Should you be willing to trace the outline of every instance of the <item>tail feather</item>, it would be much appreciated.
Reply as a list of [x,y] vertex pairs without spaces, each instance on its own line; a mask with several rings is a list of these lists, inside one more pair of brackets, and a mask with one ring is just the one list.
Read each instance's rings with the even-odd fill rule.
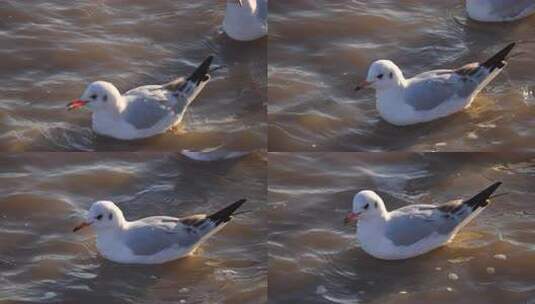
[[202,63],[187,79],[187,81],[190,81],[198,85],[203,81],[207,80],[207,75],[209,71],[211,64],[213,60],[213,56],[209,56],[209,57],[205,59]]
[[473,211],[481,207],[484,207],[488,205],[488,201],[491,197],[492,195],[502,183],[500,182],[496,182],[479,193],[470,199],[464,202],[463,201],[463,205],[466,205],[471,207]]
[[220,225],[222,223],[228,222],[233,217],[231,217],[234,213],[242,204],[246,202],[246,199],[241,199],[215,213],[211,215],[207,216],[207,218],[216,224],[216,226]]
[[490,70],[490,72],[494,71],[496,69],[500,69],[504,67],[506,63],[506,58],[513,48],[515,47],[516,43],[514,42],[508,45],[488,60],[481,65],[483,66]]

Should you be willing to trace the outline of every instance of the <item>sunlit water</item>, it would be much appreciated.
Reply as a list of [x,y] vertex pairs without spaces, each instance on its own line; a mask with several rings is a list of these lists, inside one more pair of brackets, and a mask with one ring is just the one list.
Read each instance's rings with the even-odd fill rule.
[[[267,288],[267,228],[263,214],[266,198],[265,155],[253,154],[237,159],[208,163],[196,162],[174,154],[44,153],[30,153],[23,155],[0,155],[0,184],[0,302],[5,303],[220,303],[265,303]],[[90,228],[80,233],[72,233],[72,227],[84,219],[85,211],[97,199],[107,199],[116,202],[129,220],[155,215],[178,216],[213,212],[242,197],[249,198],[242,210],[251,212],[240,215],[198,249],[193,256],[161,265],[145,266],[117,264],[104,259],[96,251],[94,235]]]
[[[533,95],[535,62],[532,55],[535,51],[535,16],[517,22],[502,24],[485,24],[468,20],[464,8],[464,1],[422,0],[391,0],[375,1],[343,0],[339,1],[321,0],[294,0],[290,1],[272,1],[270,9],[270,33],[268,49],[269,104],[268,111],[270,116],[269,146],[272,151],[385,151],[401,150],[422,151],[468,151],[533,150],[535,146],[535,100]],[[401,67],[407,77],[432,69],[459,67],[469,62],[485,60],[511,41],[520,42],[511,57],[505,72],[491,83],[476,99],[471,108],[461,113],[430,123],[403,128],[390,125],[382,120],[375,108],[375,93],[371,90],[355,92],[356,84],[365,79],[370,63],[377,59],[391,59]]]
[[[209,148],[221,145],[233,150],[248,150],[266,146],[265,110],[266,94],[266,38],[250,43],[235,43],[221,31],[225,5],[224,1],[203,0],[195,1],[156,0],[152,1],[127,0],[109,1],[57,1],[1,1],[0,6],[0,86],[2,90],[0,98],[0,151],[49,151],[66,150],[131,151],[135,150],[168,151]],[[89,111],[68,112],[65,106],[70,100],[78,98],[89,83],[96,80],[106,80],[115,84],[121,92],[141,85],[164,83],[177,77],[189,75],[200,62],[211,54],[215,55],[214,65],[225,67],[213,73],[213,79],[189,109],[179,129],[149,139],[131,142],[118,141],[95,135],[92,131]]]
[[[268,199],[272,207],[267,215],[270,220],[269,253],[269,295],[270,303],[461,303],[535,303],[535,293],[533,263],[535,256],[535,194],[534,190],[535,162],[533,155],[509,154],[428,154],[422,155],[395,153],[388,154],[316,153],[294,155],[284,154],[269,154],[269,184]],[[473,196],[494,181],[502,181],[503,185],[497,193],[509,193],[495,199],[492,204],[458,234],[451,244],[417,258],[401,261],[385,261],[374,259],[361,250],[355,238],[355,228],[343,224],[344,215],[350,211],[353,194],[364,189],[376,190],[383,198],[388,208],[393,209],[412,203],[442,203],[453,199]]]

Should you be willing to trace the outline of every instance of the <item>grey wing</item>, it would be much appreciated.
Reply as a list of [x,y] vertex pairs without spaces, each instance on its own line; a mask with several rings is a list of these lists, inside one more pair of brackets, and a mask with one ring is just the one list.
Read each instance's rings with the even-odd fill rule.
[[267,23],[268,13],[268,0],[259,0],[257,3],[257,10],[256,14],[259,20],[260,19],[263,23]]
[[174,92],[180,89],[186,83],[186,79],[184,77],[180,77],[178,78],[163,85],[162,84],[162,89],[169,90],[167,91]]
[[443,235],[447,235],[454,231],[460,222],[456,217],[452,216],[447,212],[442,211],[439,207],[432,205],[413,205],[401,208],[391,213],[392,216],[387,226],[386,237],[392,241],[396,246],[409,246],[435,233]]
[[146,129],[152,127],[165,118],[173,114],[173,111],[161,101],[159,99],[155,99],[142,95],[130,95],[128,99],[128,103],[126,108],[122,115],[125,120],[136,128],[139,129]]
[[210,233],[217,226],[213,222],[208,219],[205,214],[199,214],[201,215],[196,215],[180,218],[180,222],[183,227],[183,231],[185,232],[184,239],[186,239],[192,244],[197,242],[204,236]]
[[176,231],[178,219],[165,217],[159,218],[154,217],[136,221],[138,222],[133,223],[135,226],[128,230],[126,237],[125,245],[136,255],[150,256],[179,244],[179,242]]
[[420,111],[431,110],[450,100],[454,97],[467,98],[477,89],[479,83],[471,80],[470,77],[461,75],[452,70],[441,70],[437,71],[433,71],[421,74],[411,79],[405,93],[404,98],[407,103],[412,106],[415,110]]
[[178,219],[178,218],[159,216],[142,219],[134,223],[135,226],[130,229],[126,238],[126,244],[132,251],[135,255],[152,255],[174,246],[189,247],[200,241],[202,237],[209,233],[215,226],[211,221],[207,220],[205,215],[197,215]]

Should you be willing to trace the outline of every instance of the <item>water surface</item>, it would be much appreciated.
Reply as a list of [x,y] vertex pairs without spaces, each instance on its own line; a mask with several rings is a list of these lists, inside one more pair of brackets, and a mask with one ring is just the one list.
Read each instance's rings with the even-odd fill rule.
[[[380,153],[368,154],[346,153],[305,153],[297,155],[283,153],[269,155],[269,184],[268,199],[272,207],[268,213],[270,221],[269,252],[269,303],[409,303],[413,304],[426,303],[535,303],[535,291],[533,262],[535,258],[535,194],[534,190],[535,154],[491,154],[487,153],[431,154]],[[498,193],[510,193],[497,199],[459,233],[451,244],[417,258],[401,261],[383,261],[371,257],[359,248],[354,228],[343,224],[344,215],[350,211],[353,195],[360,190],[368,189],[375,190],[384,199],[388,209],[394,209],[412,203],[442,203],[453,199],[471,197],[495,181],[504,182]]]
[[[290,1],[272,1],[270,9],[270,33],[268,49],[269,97],[269,148],[274,151],[471,151],[531,150],[535,149],[535,76],[535,61],[531,54],[535,53],[535,16],[516,22],[503,24],[486,24],[467,20],[463,1],[421,0],[393,0],[373,1],[351,0],[294,0]],[[390,125],[380,118],[375,108],[375,95],[372,90],[353,92],[356,85],[366,77],[370,63],[378,59],[391,59],[401,67],[407,77],[432,69],[459,67],[469,62],[485,60],[511,41],[521,42],[513,52],[507,70],[492,82],[477,98],[469,110],[434,122],[403,128]]]
[[[0,77],[0,150],[5,151],[117,151],[175,151],[183,149],[202,149],[221,145],[234,150],[248,150],[265,147],[266,139],[265,109],[266,93],[266,38],[250,43],[235,43],[221,31],[225,5],[224,1],[203,0],[195,1],[156,0],[152,1],[127,0],[111,1],[76,1],[52,0],[27,2],[9,0],[0,2],[0,42],[1,48]],[[215,55],[214,64],[226,67],[213,73],[213,80],[192,104],[179,128],[160,136],[138,141],[126,142],[95,135],[92,131],[89,111],[68,112],[65,106],[70,100],[78,98],[89,83],[96,80],[111,81],[122,92],[141,85],[164,83],[177,77],[188,75],[210,54]]]
[[[266,198],[265,155],[254,154],[237,159],[206,163],[193,161],[174,154],[128,153],[26,153],[22,155],[0,154],[1,173],[0,206],[0,302],[5,303],[266,303],[267,283],[267,228],[263,214]],[[155,215],[179,216],[213,212],[243,197],[249,200],[241,209],[251,212],[238,216],[197,250],[193,256],[160,265],[127,265],[110,262],[101,257],[96,250],[94,233],[89,229],[74,234],[71,229],[85,218],[85,212],[95,200],[105,199],[115,201],[129,220]]]

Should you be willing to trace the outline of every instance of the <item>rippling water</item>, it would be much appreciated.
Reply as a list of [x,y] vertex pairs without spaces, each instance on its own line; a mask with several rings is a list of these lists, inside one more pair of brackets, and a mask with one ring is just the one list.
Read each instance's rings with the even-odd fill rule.
[[[468,20],[464,10],[464,1],[420,0],[384,0],[380,1],[354,0],[294,0],[290,1],[272,1],[270,9],[270,36],[268,45],[269,103],[268,111],[270,115],[269,146],[272,151],[387,151],[398,150],[425,151],[466,151],[533,150],[535,146],[535,101],[534,92],[535,86],[533,54],[535,50],[535,16],[517,22],[504,24],[484,24]],[[355,85],[366,77],[369,64],[376,59],[393,59],[409,76],[431,69],[456,67],[472,61],[484,60],[512,40],[521,42],[513,53],[506,71],[492,82],[477,98],[469,110],[435,122],[404,128],[392,126],[381,120],[375,108],[375,96],[373,91],[354,92]]]
[[[130,151],[134,150],[173,151],[185,148],[200,149],[222,145],[230,149],[247,150],[265,147],[266,55],[266,39],[248,43],[236,43],[221,32],[225,1],[202,0],[192,1],[157,0],[77,1],[9,1],[0,2],[0,63],[2,92],[0,98],[0,151],[46,151],[69,150]],[[214,63],[227,68],[214,72],[213,79],[190,108],[179,130],[149,139],[135,142],[118,141],[96,136],[90,129],[90,115],[88,111],[67,112],[65,105],[71,100],[79,97],[89,83],[96,80],[106,80],[115,84],[121,92],[143,84],[163,83],[178,76],[187,75],[210,53],[216,56]]]
[[[518,303],[535,304],[533,265],[535,258],[535,153],[345,153],[341,151],[535,151],[535,16],[508,24],[484,24],[467,20],[463,1],[415,0],[270,0],[269,37],[250,43],[233,42],[220,30],[226,1],[128,0],[72,1],[57,0],[27,1],[0,1],[0,152],[0,258],[0,303],[68,303],[336,303]],[[503,182],[503,195],[458,234],[452,244],[415,259],[393,262],[376,260],[360,250],[353,228],[343,225],[343,217],[350,209],[353,195],[364,188],[376,190],[392,209],[416,202],[439,203],[459,197],[471,196],[498,179]],[[429,69],[454,67],[486,58],[511,41],[519,41],[505,72],[483,91],[469,110],[431,123],[402,128],[389,125],[378,117],[373,91],[354,92],[355,85],[366,76],[369,64],[375,59],[390,58],[400,65],[407,77]],[[76,235],[71,232],[95,199],[115,200],[129,219],[165,214],[177,216],[214,211],[244,196],[249,199],[244,213],[200,247],[192,257],[154,266],[124,265],[107,261],[98,254],[91,229]],[[188,74],[209,54],[215,55],[215,64],[222,67],[191,107],[178,129],[149,139],[127,142],[98,136],[92,131],[89,111],[66,111],[66,103],[80,96],[87,84],[96,80],[109,80],[123,92],[140,85],[164,82]],[[212,160],[234,154],[235,158],[207,162],[191,160],[175,152],[183,149],[212,151],[193,158]],[[270,151],[310,151],[299,153],[254,153],[244,156],[238,151],[263,150],[267,146]],[[42,153],[22,151],[97,151],[101,153]],[[317,154],[311,151],[340,151]]]
[[[267,254],[266,249],[267,228],[262,214],[266,199],[265,155],[253,154],[237,159],[208,163],[196,162],[174,154],[76,153],[27,153],[23,155],[0,155],[0,184],[0,274],[0,303],[31,303],[168,303],[201,303],[266,303]],[[242,209],[253,211],[236,217],[231,223],[200,247],[194,256],[161,265],[151,266],[124,265],[110,262],[98,255],[95,246],[94,234],[89,230],[80,234],[72,233],[72,227],[84,218],[86,209],[97,199],[109,199],[119,204],[127,219],[166,214],[177,216],[214,211],[242,197],[250,199]]]
[[[498,154],[488,153],[430,154],[380,153],[366,154],[344,153],[307,153],[296,155],[283,153],[269,155],[269,184],[268,199],[273,207],[268,214],[270,221],[269,254],[269,303],[524,303],[535,303],[535,287],[533,279],[533,262],[535,258],[535,194],[534,190],[535,154]],[[497,180],[505,182],[499,192],[509,194],[498,198],[471,223],[462,230],[450,245],[414,259],[402,261],[382,261],[370,257],[359,248],[354,229],[343,224],[343,218],[350,209],[353,195],[363,189],[374,189],[384,198],[388,208],[398,208],[409,203],[423,202],[439,203],[460,197],[470,197]]]

